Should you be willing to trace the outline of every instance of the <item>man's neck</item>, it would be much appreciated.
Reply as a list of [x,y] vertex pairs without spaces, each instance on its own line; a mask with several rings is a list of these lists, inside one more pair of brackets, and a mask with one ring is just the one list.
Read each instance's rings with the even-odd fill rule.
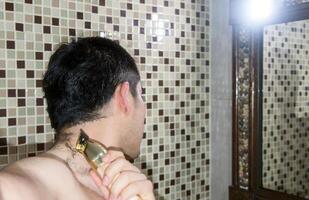
[[49,152],[59,157],[65,161],[80,183],[94,191],[98,191],[96,186],[88,173],[91,169],[90,165],[87,161],[82,154],[78,153],[75,148],[81,129],[91,138],[99,141],[106,147],[119,147],[118,140],[118,127],[113,124],[113,120],[111,120],[104,118],[102,118],[97,120],[79,125],[64,130],[59,134],[62,134],[60,140]]
[[72,174],[77,180],[80,184],[89,189],[100,195],[102,195],[92,179],[89,174],[91,168],[87,161],[83,156],[83,155],[75,151],[71,143],[58,143],[51,149],[48,152],[58,157],[63,160],[64,160],[67,165],[67,167],[71,170]]
[[83,155],[76,151],[75,146],[69,141],[64,141],[66,142],[58,143],[51,149],[51,153],[53,153],[55,154],[66,162],[74,172],[81,175],[86,174],[88,173],[90,169],[90,165],[88,164],[86,159],[83,156]]

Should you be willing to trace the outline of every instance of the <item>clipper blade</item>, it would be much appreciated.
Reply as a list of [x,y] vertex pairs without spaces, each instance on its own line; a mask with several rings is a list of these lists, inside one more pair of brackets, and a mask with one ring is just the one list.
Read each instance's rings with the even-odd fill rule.
[[103,165],[103,163],[102,159],[107,152],[106,148],[99,142],[90,138],[89,137],[85,132],[81,129],[79,137],[76,144],[76,150],[84,156],[91,166],[92,168],[96,170],[99,166]]

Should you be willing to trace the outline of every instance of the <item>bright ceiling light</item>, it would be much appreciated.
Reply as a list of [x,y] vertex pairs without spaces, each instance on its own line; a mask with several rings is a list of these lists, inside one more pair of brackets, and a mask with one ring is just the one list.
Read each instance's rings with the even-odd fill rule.
[[267,19],[272,15],[273,11],[273,4],[272,0],[249,0],[249,4],[248,15],[251,21],[262,21]]

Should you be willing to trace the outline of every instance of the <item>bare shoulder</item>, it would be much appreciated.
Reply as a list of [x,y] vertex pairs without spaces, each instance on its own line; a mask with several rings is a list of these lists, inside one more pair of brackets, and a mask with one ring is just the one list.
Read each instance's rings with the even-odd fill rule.
[[[50,194],[54,194],[53,191],[58,190],[61,185],[66,183],[66,182],[70,181],[70,176],[63,163],[60,163],[52,159],[41,157],[32,157],[30,158],[23,159],[13,164],[8,166],[0,171],[0,199],[6,200],[6,199],[10,200],[21,199],[46,199],[46,193]],[[50,196],[50,199],[54,199],[54,198]]]
[[40,199],[39,192],[37,189],[36,185],[32,178],[25,173],[27,172],[23,170],[18,167],[18,164],[13,164],[9,166],[0,171],[0,199],[7,200],[15,200],[23,198],[28,199]]

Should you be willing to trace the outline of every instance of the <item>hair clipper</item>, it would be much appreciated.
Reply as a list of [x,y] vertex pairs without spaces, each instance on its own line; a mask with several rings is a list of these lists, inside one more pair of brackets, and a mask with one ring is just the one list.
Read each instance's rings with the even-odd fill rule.
[[106,148],[99,142],[90,138],[89,137],[81,128],[81,131],[78,139],[76,145],[76,150],[83,155],[94,170],[96,170],[99,166],[103,165],[103,163],[102,159],[107,152]]
[[[89,137],[81,128],[81,131],[78,139],[76,145],[76,150],[84,156],[90,165],[91,165],[92,169],[97,170],[97,168],[104,164],[103,163],[102,159],[107,152],[106,148],[99,142],[93,139],[89,138]],[[131,200],[140,200],[142,199],[138,196],[136,196],[130,199]]]

